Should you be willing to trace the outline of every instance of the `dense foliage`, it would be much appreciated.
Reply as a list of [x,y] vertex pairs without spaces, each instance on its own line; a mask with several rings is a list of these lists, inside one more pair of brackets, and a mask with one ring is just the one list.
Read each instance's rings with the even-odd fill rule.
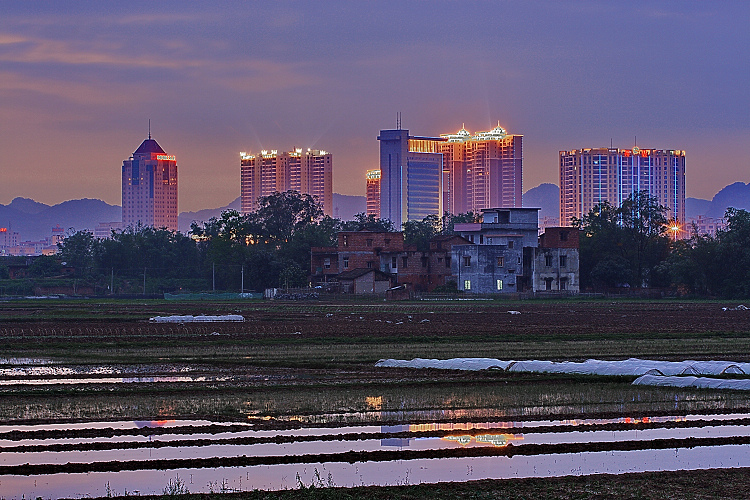
[[[30,279],[47,280],[66,276],[76,283],[92,285],[98,293],[136,294],[183,290],[260,291],[269,287],[297,287],[307,285],[312,247],[336,246],[339,231],[395,231],[393,222],[361,213],[346,222],[326,216],[311,196],[290,191],[260,198],[256,211],[246,214],[231,210],[202,224],[194,223],[188,236],[170,230],[139,226],[112,233],[111,239],[97,240],[90,232],[80,231],[69,235],[60,246],[59,256],[36,258],[27,273]],[[676,240],[670,237],[667,210],[646,192],[635,192],[618,207],[603,201],[574,223],[580,230],[580,290],[603,290],[620,287],[637,288],[668,288],[684,294],[741,298],[750,296],[750,212],[731,208],[726,211],[727,229],[714,236],[698,235],[694,228],[689,239]],[[475,213],[429,217],[419,221],[410,221],[403,224],[405,243],[425,252],[433,236],[454,234],[454,224],[479,221]],[[31,288],[8,278],[8,261],[0,264],[0,274],[5,292],[31,293]]]

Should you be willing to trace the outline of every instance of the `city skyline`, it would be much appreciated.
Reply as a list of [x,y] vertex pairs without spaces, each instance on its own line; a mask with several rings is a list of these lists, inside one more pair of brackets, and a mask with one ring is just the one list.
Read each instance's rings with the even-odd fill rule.
[[544,182],[558,184],[558,152],[586,147],[653,148],[674,144],[688,153],[686,196],[707,199],[733,181],[749,182],[750,160],[745,145],[750,127],[750,62],[743,56],[750,42],[745,26],[750,14],[748,2],[615,2],[593,1],[516,3],[512,2],[385,2],[361,4],[250,4],[243,2],[209,3],[35,3],[12,1],[4,3],[0,27],[0,162],[3,175],[0,204],[25,196],[51,205],[68,199],[97,198],[113,204],[122,202],[118,167],[146,135],[149,118],[155,135],[180,159],[180,211],[224,205],[240,195],[238,153],[288,145],[331,151],[335,156],[333,192],[365,196],[365,171],[378,167],[378,130],[394,128],[400,111],[404,127],[431,136],[465,125],[468,130],[490,130],[498,119],[506,129],[524,135],[524,192]]

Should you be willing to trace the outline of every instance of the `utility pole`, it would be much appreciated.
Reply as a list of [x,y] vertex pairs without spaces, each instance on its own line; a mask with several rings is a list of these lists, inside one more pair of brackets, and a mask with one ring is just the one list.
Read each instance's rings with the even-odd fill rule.
[[241,293],[244,293],[244,263],[241,268]]
[[215,292],[215,262],[213,262],[212,265],[212,291]]

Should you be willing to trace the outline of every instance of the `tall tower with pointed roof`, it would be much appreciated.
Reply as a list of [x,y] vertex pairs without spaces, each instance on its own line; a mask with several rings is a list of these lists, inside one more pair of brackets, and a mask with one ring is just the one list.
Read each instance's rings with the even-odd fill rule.
[[139,225],[178,230],[178,205],[177,166],[175,156],[167,154],[151,136],[149,131],[149,138],[144,140],[131,157],[123,162],[122,169],[122,227]]

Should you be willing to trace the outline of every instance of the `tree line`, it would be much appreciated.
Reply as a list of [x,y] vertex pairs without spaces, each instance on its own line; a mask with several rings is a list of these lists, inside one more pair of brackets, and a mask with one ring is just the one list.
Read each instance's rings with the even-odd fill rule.
[[[157,293],[180,290],[260,291],[269,287],[300,287],[308,284],[312,247],[336,247],[338,231],[396,231],[391,221],[360,213],[349,222],[325,216],[312,196],[291,191],[260,197],[256,211],[244,215],[232,209],[203,223],[193,223],[188,235],[165,229],[137,226],[113,233],[110,239],[97,240],[87,231],[78,231],[68,236],[59,246],[58,257],[35,260],[30,272],[39,277],[56,275],[62,262],[75,269],[75,278],[95,284],[100,291],[115,293]],[[690,234],[688,238],[675,238],[674,222],[667,219],[668,210],[645,191],[632,193],[619,207],[603,201],[572,224],[581,231],[579,268],[581,290],[603,291],[615,288],[659,288],[694,296],[747,297],[750,292],[750,212],[731,208],[726,211],[727,228],[714,236],[698,234],[696,228],[680,228]],[[405,243],[423,251],[429,250],[429,240],[439,234],[453,234],[454,223],[479,221],[477,215],[470,213],[427,217],[421,221],[410,221],[403,224]]]

